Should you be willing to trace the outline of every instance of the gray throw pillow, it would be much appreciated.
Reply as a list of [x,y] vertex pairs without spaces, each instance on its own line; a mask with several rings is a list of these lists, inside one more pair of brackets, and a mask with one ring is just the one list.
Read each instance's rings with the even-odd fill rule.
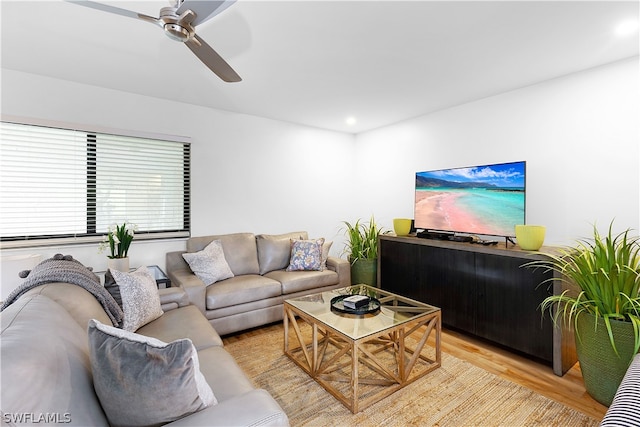
[[193,253],[184,253],[183,257],[195,275],[207,286],[221,280],[233,277],[235,277],[227,262],[224,254],[222,244],[220,240],[214,240],[201,251]]
[[128,331],[134,332],[139,328],[163,315],[157,285],[155,279],[146,267],[142,266],[133,272],[129,273],[122,272],[115,270],[110,270],[119,288],[124,316],[122,328]]
[[110,293],[116,302],[122,310],[122,300],[119,287],[116,282],[111,273],[111,270],[107,270],[105,274],[105,281],[104,286],[106,290]]
[[200,371],[197,352],[192,342],[187,338],[165,343],[157,339],[126,331],[103,324],[93,318],[89,323],[88,330],[90,358],[94,388],[110,424],[114,426],[153,426],[168,423],[217,403],[215,396]]

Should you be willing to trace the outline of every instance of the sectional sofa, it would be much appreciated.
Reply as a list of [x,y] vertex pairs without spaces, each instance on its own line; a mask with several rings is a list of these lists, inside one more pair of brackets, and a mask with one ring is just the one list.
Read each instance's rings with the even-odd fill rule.
[[[159,295],[158,317],[130,334],[112,326],[113,317],[92,293],[76,284],[56,282],[36,286],[20,296],[0,313],[0,346],[2,390],[1,412],[3,425],[49,425],[60,424],[76,426],[150,425],[139,417],[159,416],[152,425],[169,424],[177,426],[288,426],[288,417],[267,391],[255,388],[223,346],[222,340],[198,308],[192,305],[181,288],[155,290]],[[105,382],[104,364],[115,365],[124,371],[140,369],[140,375],[117,374]],[[124,396],[120,391],[129,387],[137,388],[132,397]],[[109,336],[107,328],[120,331],[125,337]],[[144,339],[142,343],[133,340],[129,335]],[[172,370],[156,370],[168,364]],[[206,392],[203,381],[210,386],[211,392]],[[198,400],[201,396],[207,396],[207,402]],[[192,412],[190,404],[198,408]],[[181,414],[174,420],[173,413]],[[157,340],[168,344],[163,347]]]
[[[302,231],[275,235],[239,233],[188,238],[185,250],[166,253],[167,274],[173,285],[185,289],[191,303],[200,309],[219,334],[223,335],[283,320],[283,301],[288,298],[315,293],[351,285],[350,266],[348,261],[327,255],[332,242],[322,241],[322,265],[318,268],[291,271],[292,242],[309,240],[308,232]],[[203,253],[213,242],[218,242],[231,272],[230,277],[206,284],[192,269],[185,259],[185,255]]]

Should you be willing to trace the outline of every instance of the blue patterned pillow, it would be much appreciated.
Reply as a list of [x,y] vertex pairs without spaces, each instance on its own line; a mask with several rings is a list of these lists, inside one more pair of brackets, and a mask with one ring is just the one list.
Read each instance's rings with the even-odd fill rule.
[[290,240],[291,250],[291,255],[289,265],[286,269],[286,271],[317,271],[322,270],[322,249],[324,242],[324,238],[313,240]]

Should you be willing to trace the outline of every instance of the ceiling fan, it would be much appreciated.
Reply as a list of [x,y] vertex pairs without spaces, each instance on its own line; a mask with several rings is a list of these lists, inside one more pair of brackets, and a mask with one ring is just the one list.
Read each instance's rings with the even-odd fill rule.
[[196,26],[210,19],[232,5],[237,0],[170,0],[171,6],[161,8],[158,18],[97,2],[82,0],[66,0],[69,2],[99,10],[145,21],[160,26],[168,37],[185,44],[205,65],[225,82],[238,82],[243,80],[220,55],[195,33]]

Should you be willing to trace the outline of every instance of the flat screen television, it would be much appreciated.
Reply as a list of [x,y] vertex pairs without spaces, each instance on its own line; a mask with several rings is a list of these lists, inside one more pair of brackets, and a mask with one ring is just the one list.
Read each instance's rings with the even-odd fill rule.
[[500,236],[515,237],[515,224],[525,224],[525,183],[526,161],[417,172],[415,182],[415,197],[414,224],[416,229],[455,234]]

